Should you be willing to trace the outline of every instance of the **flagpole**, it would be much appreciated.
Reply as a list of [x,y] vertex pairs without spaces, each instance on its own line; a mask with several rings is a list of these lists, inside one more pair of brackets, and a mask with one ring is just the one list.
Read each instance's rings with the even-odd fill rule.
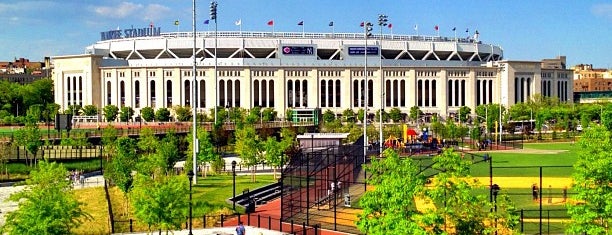
[[305,27],[303,22],[302,24],[302,36],[305,37],[305,32],[304,27]]
[[240,18],[239,20],[239,26],[240,36],[242,36],[242,23]]

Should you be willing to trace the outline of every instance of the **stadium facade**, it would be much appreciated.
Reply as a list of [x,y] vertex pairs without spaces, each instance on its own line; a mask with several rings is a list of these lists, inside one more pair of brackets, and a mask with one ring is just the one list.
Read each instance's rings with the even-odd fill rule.
[[[365,105],[366,76],[369,113],[375,113],[381,106],[386,110],[397,107],[407,114],[412,106],[418,106],[426,113],[446,116],[457,112],[461,106],[475,107],[482,104],[499,103],[508,106],[525,101],[536,93],[570,102],[573,95],[572,71],[565,68],[565,58],[558,59],[561,66],[548,66],[540,61],[505,61],[501,46],[483,43],[475,38],[459,38],[428,36],[390,35],[376,35],[366,41],[363,33],[346,33],[218,32],[216,41],[213,32],[197,32],[195,41],[197,69],[195,75],[192,68],[194,39],[191,32],[161,33],[159,29],[136,33],[104,32],[99,42],[87,47],[84,54],[53,57],[56,102],[64,109],[73,104],[86,105],[92,104],[101,108],[107,105],[130,106],[138,113],[141,108],[149,106],[155,109],[177,105],[188,106],[208,111],[216,105],[223,107],[242,107],[248,109],[256,106],[274,108],[281,118],[287,109],[315,108],[329,109],[339,114],[346,109],[359,110]],[[192,97],[194,76],[196,76],[196,99]],[[217,76],[213,73],[217,56]]]

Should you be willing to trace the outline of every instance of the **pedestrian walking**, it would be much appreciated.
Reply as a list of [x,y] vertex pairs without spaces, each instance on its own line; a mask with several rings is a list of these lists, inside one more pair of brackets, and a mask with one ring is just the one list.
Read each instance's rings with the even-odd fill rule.
[[239,235],[244,235],[246,234],[245,230],[245,226],[244,228],[243,224],[241,220],[236,228],[236,234]]

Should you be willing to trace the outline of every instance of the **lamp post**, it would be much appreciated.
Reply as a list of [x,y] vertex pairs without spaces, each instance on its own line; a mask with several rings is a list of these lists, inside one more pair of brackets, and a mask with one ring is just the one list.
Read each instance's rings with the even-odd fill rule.
[[496,235],[498,234],[497,231],[497,197],[498,193],[500,190],[501,189],[498,184],[493,184],[491,188],[491,189],[493,196],[494,200],[495,224],[495,233]]
[[[214,39],[215,43],[214,52],[214,80],[215,84],[214,88],[218,86],[217,81],[217,29],[218,31],[217,25],[218,27],[217,20],[217,8],[218,4],[217,1],[212,1],[210,4],[210,19],[214,21],[215,25],[215,32]],[[215,89],[215,96],[214,115],[214,119],[215,125],[217,122],[217,111],[218,93],[218,89]]]
[[187,175],[190,182],[189,187],[189,233],[187,234],[192,235],[193,235],[192,230],[192,190],[193,177],[195,176],[193,170],[189,170],[191,171],[188,171]]
[[236,180],[235,182],[236,175],[235,170],[237,162],[234,159],[231,163],[232,168],[233,184],[233,199],[232,197],[233,205],[233,209],[235,212],[235,206],[236,202],[235,198],[236,194]]
[[[364,166],[366,164],[368,144],[367,131],[367,122],[368,100],[368,84],[367,61],[368,51],[367,42],[369,37],[373,35],[371,34],[373,24],[369,22],[365,21],[363,22],[365,43],[364,50],[364,95],[363,93],[364,101],[364,110],[363,125],[364,147],[363,151],[364,155],[363,162]],[[367,179],[367,175],[368,174],[364,173],[364,180]],[[367,184],[364,184],[364,189],[367,188]]]
[[[196,98],[196,81],[197,83],[196,76],[196,0],[193,0],[193,7],[192,28],[193,46],[192,50],[193,56],[193,62],[192,69],[193,77],[191,86],[192,90],[192,101],[193,105],[192,116],[192,122],[193,126],[192,135],[193,140],[192,159],[193,165],[192,171],[197,171],[197,161],[196,161],[199,144],[197,137],[197,127],[196,123],[197,111],[197,105],[195,104]],[[190,179],[197,184],[197,180],[194,173]]]
[[381,99],[379,115],[380,122],[379,125],[379,153],[382,154],[383,148],[383,114],[385,95],[385,85],[383,69],[382,64],[383,60],[382,59],[382,53],[383,27],[387,26],[388,16],[383,14],[378,14],[378,23],[380,30],[380,44],[379,42],[380,51],[379,60],[380,58],[379,69],[381,84]]

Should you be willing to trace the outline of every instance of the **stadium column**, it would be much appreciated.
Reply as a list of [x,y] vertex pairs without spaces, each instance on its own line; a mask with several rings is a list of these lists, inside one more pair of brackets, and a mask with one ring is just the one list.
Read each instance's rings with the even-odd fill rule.
[[448,105],[446,96],[447,96],[448,83],[447,70],[442,70],[440,71],[437,83],[436,86],[438,86],[436,89],[436,94],[432,94],[434,95],[436,100],[436,105],[439,111],[441,116],[447,117],[448,115]]
[[[407,95],[406,97],[407,101],[406,104],[406,109],[409,110],[413,107],[417,105],[417,93],[416,95],[417,90],[416,83],[417,85],[416,74],[416,70],[413,68],[408,71],[407,77],[408,75],[406,86]],[[413,92],[408,92],[408,91],[412,91]]]
[[465,102],[467,103],[463,104],[468,107],[474,107],[471,111],[472,114],[475,114],[476,106],[477,108],[476,101],[476,97],[480,95],[476,93],[476,88],[477,84],[474,70],[470,70],[466,79],[466,83],[465,90],[463,94],[466,95]]

